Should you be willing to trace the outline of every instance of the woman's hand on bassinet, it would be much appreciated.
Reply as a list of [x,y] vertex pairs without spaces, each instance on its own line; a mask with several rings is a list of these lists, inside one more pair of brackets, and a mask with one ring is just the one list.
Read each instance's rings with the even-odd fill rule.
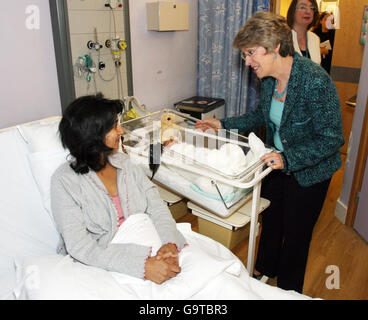
[[210,129],[210,130],[214,130],[217,131],[222,128],[221,122],[217,119],[213,118],[209,118],[209,119],[198,120],[195,125],[195,128],[199,130],[206,131]]
[[272,152],[264,155],[260,158],[266,165],[274,169],[280,169],[280,170],[284,169],[284,163],[280,153]]

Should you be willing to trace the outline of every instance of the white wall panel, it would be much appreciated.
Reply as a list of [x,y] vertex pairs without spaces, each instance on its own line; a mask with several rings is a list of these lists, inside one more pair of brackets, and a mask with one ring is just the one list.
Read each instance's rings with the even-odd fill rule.
[[[84,73],[82,78],[77,75],[76,69],[74,66],[75,74],[74,78],[76,94],[77,97],[92,94],[99,92],[103,93],[105,97],[115,99],[119,98],[118,93],[117,80],[115,68],[110,49],[105,47],[105,41],[111,37],[113,38],[118,37],[125,41],[124,24],[124,8],[118,8],[113,11],[114,16],[112,15],[111,9],[104,6],[107,1],[103,0],[74,0],[68,1],[68,12],[72,58],[73,66],[77,63],[78,57],[89,54],[97,68],[99,61],[103,61],[106,65],[105,69],[100,71],[102,78],[97,73],[93,74],[90,82],[87,82]],[[122,80],[121,89],[121,98],[128,95],[126,53],[123,51],[121,55],[121,60],[122,64],[120,70]],[[97,31],[97,37],[98,41],[103,47],[99,52],[93,49],[91,50],[87,48],[87,44],[88,40],[95,41],[95,28]],[[108,83],[102,79],[110,79],[115,75],[114,79]],[[115,26],[114,23],[114,18],[115,16]]]

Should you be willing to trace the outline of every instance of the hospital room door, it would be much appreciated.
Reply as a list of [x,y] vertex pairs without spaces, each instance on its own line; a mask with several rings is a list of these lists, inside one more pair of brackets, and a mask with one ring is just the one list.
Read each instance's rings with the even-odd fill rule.
[[365,171],[362,184],[362,187],[359,194],[359,200],[356,215],[355,217],[354,228],[364,240],[368,242],[368,158],[367,158],[365,167]]

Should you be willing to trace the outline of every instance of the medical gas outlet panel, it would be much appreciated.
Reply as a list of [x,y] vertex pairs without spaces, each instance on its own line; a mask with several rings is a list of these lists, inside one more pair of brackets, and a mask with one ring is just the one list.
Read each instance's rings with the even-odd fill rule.
[[105,7],[110,7],[112,9],[120,8],[124,5],[122,5],[122,0],[109,0],[105,5]]

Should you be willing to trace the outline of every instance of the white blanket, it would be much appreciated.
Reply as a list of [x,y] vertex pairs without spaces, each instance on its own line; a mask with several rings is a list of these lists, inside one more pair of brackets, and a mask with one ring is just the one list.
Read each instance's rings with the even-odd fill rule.
[[[69,256],[54,255],[48,256],[23,258],[17,262],[17,271],[18,285],[13,293],[19,299],[122,299],[126,300],[149,299],[174,299],[178,300],[185,299],[302,299],[309,298],[292,291],[285,291],[262,283],[250,277],[240,260],[225,247],[213,240],[192,231],[189,224],[183,224],[177,224],[178,229],[183,233],[189,244],[179,253],[179,260],[182,270],[177,276],[159,285],[147,280],[143,280],[122,274],[84,265],[75,261]],[[149,243],[155,251],[162,245],[148,216],[144,214],[138,214],[127,219],[115,236],[113,242],[135,242],[145,244]]]

